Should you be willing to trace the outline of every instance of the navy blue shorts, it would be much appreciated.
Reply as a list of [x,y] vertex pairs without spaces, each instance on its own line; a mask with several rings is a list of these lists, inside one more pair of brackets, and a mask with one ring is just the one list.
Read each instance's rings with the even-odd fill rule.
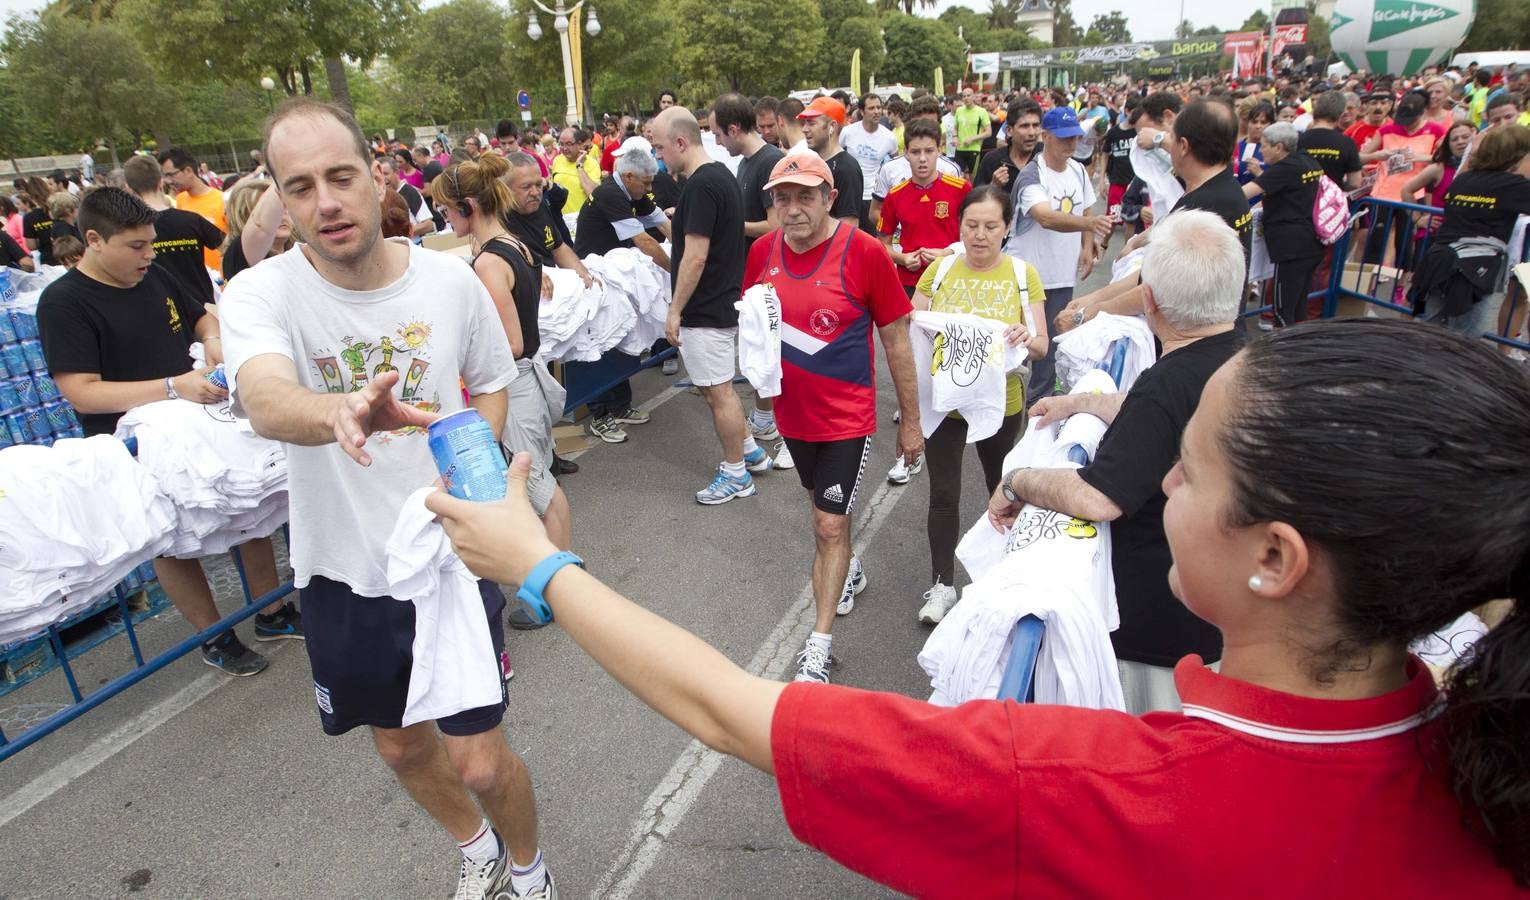
[[[400,729],[408,695],[415,637],[415,604],[386,597],[359,597],[345,584],[315,575],[301,593],[305,642],[311,665],[317,703],[324,732],[334,737],[359,726]],[[462,711],[435,721],[444,734],[466,737],[499,727],[508,701],[502,684],[500,703]],[[498,586],[489,580],[478,582],[496,658],[504,651],[503,613],[506,601]]]

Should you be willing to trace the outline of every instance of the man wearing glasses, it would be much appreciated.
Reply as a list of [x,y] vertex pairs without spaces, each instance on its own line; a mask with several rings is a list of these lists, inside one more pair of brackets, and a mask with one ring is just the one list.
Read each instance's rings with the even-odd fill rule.
[[[198,161],[183,148],[172,147],[157,154],[167,191],[174,192],[175,208],[199,214],[226,234],[228,230],[223,192],[208,185],[198,176]],[[221,271],[221,254],[215,249],[204,248],[203,254],[206,265],[216,271]]]
[[600,179],[598,154],[588,153],[589,133],[568,126],[559,135],[559,155],[553,159],[550,168],[550,179],[569,192],[560,213],[564,215],[578,212],[584,205],[587,198],[594,190]]

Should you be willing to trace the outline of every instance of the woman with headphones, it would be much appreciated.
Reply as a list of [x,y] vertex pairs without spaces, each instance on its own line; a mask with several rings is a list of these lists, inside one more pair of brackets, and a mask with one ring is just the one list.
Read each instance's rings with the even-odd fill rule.
[[[1221,630],[1226,648],[1218,672],[1189,655],[1174,670],[1184,711],[1144,714],[987,700],[942,709],[912,698],[833,685],[773,682],[748,673],[698,638],[629,601],[554,551],[525,506],[525,457],[512,464],[506,500],[474,504],[437,492],[426,499],[469,568],[547,604],[573,640],[639,698],[701,740],[774,776],[788,824],[799,839],[869,878],[918,897],[1523,897],[1530,884],[1530,549],[1530,378],[1486,344],[1441,328],[1396,320],[1343,319],[1275,331],[1247,346],[1212,376],[1184,433],[1180,460],[1165,478],[1164,529],[1174,558],[1168,584],[1189,609]],[[1409,646],[1481,604],[1504,596],[1519,605],[1450,671],[1443,692]],[[1451,398],[1419,416],[1421,394]]]
[[[469,236],[474,255],[471,264],[497,308],[517,363],[518,375],[508,388],[509,402],[505,439],[509,448],[531,452],[534,462],[530,490],[533,506],[542,518],[550,540],[565,550],[571,542],[571,515],[567,499],[553,477],[554,445],[552,434],[553,417],[547,395],[562,392],[545,368],[534,361],[540,342],[538,315],[542,284],[541,265],[523,243],[507,231],[502,218],[510,208],[511,196],[502,178],[511,170],[507,161],[496,153],[485,153],[475,161],[454,163],[430,183],[430,191],[437,208],[442,210],[454,234]],[[510,614],[511,626],[525,628],[537,624],[520,608]]]

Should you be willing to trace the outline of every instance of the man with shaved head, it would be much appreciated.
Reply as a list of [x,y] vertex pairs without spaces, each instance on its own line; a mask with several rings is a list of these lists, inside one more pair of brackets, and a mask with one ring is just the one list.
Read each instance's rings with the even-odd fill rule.
[[732,385],[735,369],[738,314],[734,304],[740,299],[745,256],[745,216],[740,185],[726,165],[713,161],[702,141],[698,122],[687,109],[677,106],[663,110],[653,123],[653,145],[671,173],[685,179],[672,224],[671,284],[673,297],[666,325],[666,338],[679,350],[691,379],[708,403],[723,451],[723,461],[714,479],[695,496],[699,504],[716,505],[757,493],[750,472],[766,472],[772,465],[770,456],[757,446],[746,425],[743,409]]

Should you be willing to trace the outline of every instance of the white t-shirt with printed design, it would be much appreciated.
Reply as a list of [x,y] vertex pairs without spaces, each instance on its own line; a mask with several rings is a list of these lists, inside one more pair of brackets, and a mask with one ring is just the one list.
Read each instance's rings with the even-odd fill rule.
[[[473,396],[502,390],[514,379],[517,370],[501,321],[485,288],[462,259],[405,243],[410,251],[408,269],[395,283],[374,291],[348,291],[326,281],[309,262],[302,245],[247,270],[224,294],[219,308],[228,375],[239,412],[238,373],[244,362],[264,354],[278,354],[294,361],[300,385],[320,393],[354,392],[388,370],[400,373],[393,392],[403,402],[443,415],[465,408],[461,385]],[[422,428],[370,435],[366,447],[374,462],[362,468],[333,443],[314,447],[288,445],[292,556],[296,585],[301,589],[317,574],[343,583],[362,596],[388,596],[386,539],[409,493],[431,484],[437,472]]]
[[1037,204],[1046,203],[1055,211],[1078,216],[1088,215],[1096,200],[1090,180],[1082,165],[1071,159],[1067,160],[1063,171],[1054,171],[1039,155],[1020,172],[1013,190],[1017,199],[1014,224],[1005,252],[1032,264],[1038,270],[1044,289],[1074,287],[1077,276],[1077,266],[1082,246],[1082,233],[1053,231],[1044,227],[1028,214]]

